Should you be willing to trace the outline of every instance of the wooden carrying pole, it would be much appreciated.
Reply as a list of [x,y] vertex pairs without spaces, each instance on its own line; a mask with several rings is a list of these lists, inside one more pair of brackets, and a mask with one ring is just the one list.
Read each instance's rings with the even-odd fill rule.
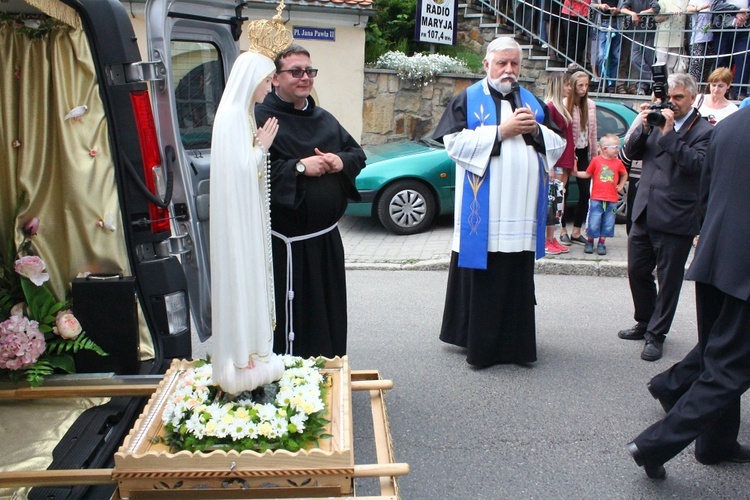
[[[35,387],[24,387],[9,389],[0,389],[0,399],[13,399],[22,400],[83,397],[119,397],[123,396],[142,397],[147,397],[152,395],[161,379],[153,380],[153,377],[146,378],[143,383],[128,383],[126,378],[112,377],[90,385],[80,385],[76,382],[66,385]],[[369,390],[388,390],[393,388],[393,381],[372,378],[373,371],[367,370],[351,370],[352,378],[351,387],[352,391]]]

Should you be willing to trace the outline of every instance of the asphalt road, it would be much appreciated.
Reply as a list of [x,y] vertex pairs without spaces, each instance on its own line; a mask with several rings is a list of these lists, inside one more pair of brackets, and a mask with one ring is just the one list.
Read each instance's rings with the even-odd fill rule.
[[[650,364],[639,359],[642,342],[618,340],[616,330],[632,325],[632,305],[626,278],[537,275],[538,362],[531,368],[506,365],[480,370],[470,368],[461,349],[446,345],[438,340],[447,271],[348,271],[350,364],[356,369],[376,369],[396,384],[386,395],[396,459],[410,464],[411,472],[399,481],[404,499],[487,499],[524,498],[629,499],[640,498],[733,499],[750,497],[750,465],[726,464],[705,467],[694,460],[692,445],[668,464],[666,481],[651,482],[626,453],[625,444],[663,415],[661,408],[644,387],[650,377],[682,358],[696,341],[693,283],[686,282],[663,359]],[[367,395],[354,393],[355,454],[359,463],[374,462]],[[358,495],[378,493],[373,480],[357,480]],[[750,434],[743,426],[740,442],[750,443]],[[750,422],[746,406],[742,407],[744,422]]]
[[[663,415],[660,405],[650,397],[644,385],[650,377],[681,359],[696,343],[694,284],[686,282],[663,359],[650,364],[639,359],[642,342],[619,340],[615,331],[632,325],[632,303],[626,278],[593,276],[536,275],[538,360],[531,369],[508,364],[477,371],[466,364],[463,350],[438,341],[448,271],[348,270],[349,358],[353,369],[376,369],[396,386],[386,394],[396,460],[409,463],[412,472],[399,481],[403,499],[634,499],[639,498],[720,499],[750,498],[750,465],[730,464],[703,466],[694,461],[692,445],[667,464],[667,481],[651,482],[626,453],[625,444]],[[375,463],[368,395],[353,393],[356,464]],[[358,496],[378,494],[376,479],[358,479]],[[211,347],[194,343],[194,356],[201,357]],[[740,442],[750,443],[749,426],[742,426]],[[750,422],[749,407],[743,404],[743,422]]]

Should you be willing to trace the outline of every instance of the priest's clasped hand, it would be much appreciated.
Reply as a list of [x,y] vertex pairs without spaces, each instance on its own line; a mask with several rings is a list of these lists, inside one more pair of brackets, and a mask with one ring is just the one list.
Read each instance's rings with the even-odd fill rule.
[[335,173],[343,170],[343,162],[337,154],[331,153],[325,153],[316,148],[315,149],[315,156],[311,156],[306,158],[300,159],[306,168],[304,175],[318,177],[328,173]]
[[536,135],[538,132],[538,125],[534,115],[530,109],[523,107],[515,110],[512,115],[499,126],[500,138],[505,139],[519,135],[528,134]]

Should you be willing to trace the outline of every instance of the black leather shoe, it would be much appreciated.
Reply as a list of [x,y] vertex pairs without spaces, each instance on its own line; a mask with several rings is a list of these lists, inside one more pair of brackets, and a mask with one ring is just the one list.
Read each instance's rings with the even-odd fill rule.
[[666,471],[663,465],[654,466],[646,464],[642,454],[634,442],[630,442],[627,446],[628,451],[638,466],[643,467],[647,475],[651,479],[664,479],[666,476]]
[[624,330],[618,331],[618,338],[626,340],[643,340],[646,332],[646,327],[636,324],[631,328]]
[[727,461],[735,463],[750,463],[750,448],[742,445],[739,445],[737,449],[727,460]]
[[695,457],[698,462],[704,465],[715,465],[723,462],[742,463],[750,463],[750,448],[738,444],[736,450],[729,456],[725,458],[721,458],[701,457],[696,454]]
[[641,354],[641,359],[648,361],[655,361],[661,358],[663,353],[663,343],[654,341],[646,341],[643,350]]
[[652,397],[658,401],[666,413],[667,413],[671,410],[675,403],[668,401],[660,396],[653,387],[649,381],[647,384],[647,388]]

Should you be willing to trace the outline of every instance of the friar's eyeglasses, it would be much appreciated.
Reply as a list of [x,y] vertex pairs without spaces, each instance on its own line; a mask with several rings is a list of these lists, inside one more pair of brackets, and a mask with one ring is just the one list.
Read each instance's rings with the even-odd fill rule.
[[297,78],[301,78],[306,73],[308,77],[312,78],[316,77],[317,73],[318,73],[318,69],[309,68],[307,69],[302,69],[297,68],[293,69],[278,70],[279,73],[286,72],[290,73],[292,77]]

